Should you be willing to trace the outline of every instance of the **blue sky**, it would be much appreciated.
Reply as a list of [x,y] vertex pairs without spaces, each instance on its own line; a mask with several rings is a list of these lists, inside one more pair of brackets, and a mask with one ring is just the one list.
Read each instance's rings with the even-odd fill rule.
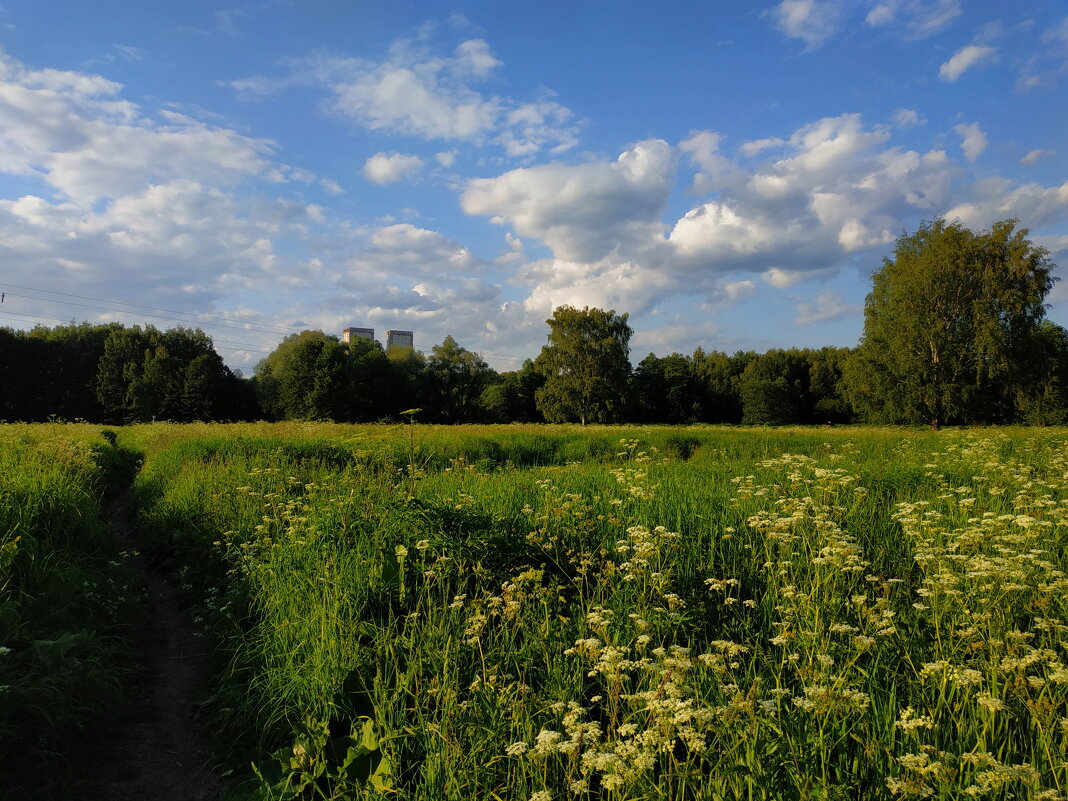
[[[598,306],[631,313],[633,362],[650,352],[856,344],[871,276],[900,234],[940,215],[979,228],[1015,216],[1062,266],[1068,263],[1068,6],[1055,0],[784,0],[778,3],[428,2],[62,2],[20,0],[0,3],[0,290],[0,324],[21,328],[81,319],[198,326],[211,334],[229,363],[247,372],[288,332],[312,326],[335,334],[350,326],[415,330],[417,348],[427,351],[449,334],[499,369],[514,369],[544,343],[546,319],[558,304]],[[1061,282],[1050,296],[1050,318],[1068,324],[1068,288]]]

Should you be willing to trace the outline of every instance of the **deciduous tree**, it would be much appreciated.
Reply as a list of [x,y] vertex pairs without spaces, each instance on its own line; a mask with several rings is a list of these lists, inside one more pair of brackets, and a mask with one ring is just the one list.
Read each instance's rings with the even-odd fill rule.
[[568,306],[557,307],[547,323],[550,327],[549,344],[543,347],[535,362],[535,369],[547,379],[536,395],[538,409],[549,422],[579,421],[584,425],[590,422],[615,422],[623,418],[626,408],[628,378],[630,373],[629,341],[633,332],[627,323],[628,315],[587,307],[581,310]]
[[934,429],[947,422],[996,422],[1011,415],[1014,396],[1026,376],[1025,366],[1033,335],[1045,312],[1044,300],[1053,283],[1048,251],[1027,240],[1028,229],[1016,229],[1016,220],[996,222],[990,231],[977,233],[959,224],[939,220],[922,225],[914,234],[902,236],[874,279],[866,304],[864,336],[858,350],[846,367],[846,380],[852,400],[870,419],[889,422],[928,421]]

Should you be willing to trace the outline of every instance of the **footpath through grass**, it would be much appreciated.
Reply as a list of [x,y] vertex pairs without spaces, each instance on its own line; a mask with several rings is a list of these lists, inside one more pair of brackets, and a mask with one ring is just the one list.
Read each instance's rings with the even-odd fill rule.
[[120,431],[120,445],[147,454],[135,487],[152,555],[177,571],[207,636],[217,643],[214,692],[203,709],[239,798],[600,799],[1064,798],[1068,793],[1068,658],[1065,654],[1065,540],[1068,535],[1068,431],[1023,429],[929,432],[889,429],[443,428],[290,424],[270,426],[142,426]]
[[131,659],[133,638],[143,622],[141,606],[124,563],[128,556],[107,525],[103,508],[110,493],[133,475],[130,457],[102,435],[101,427],[65,425],[0,425],[0,797],[14,799],[75,797],[84,783],[84,766],[77,761],[84,745],[110,732],[139,676]]

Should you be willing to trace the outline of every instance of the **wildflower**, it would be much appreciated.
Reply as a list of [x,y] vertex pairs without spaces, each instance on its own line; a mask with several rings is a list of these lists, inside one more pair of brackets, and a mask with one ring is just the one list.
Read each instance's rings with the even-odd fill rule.
[[518,756],[524,754],[528,751],[528,744],[522,741],[518,741],[508,746],[505,751],[506,755],[511,756]]
[[1005,706],[1004,702],[1000,699],[991,696],[984,692],[978,694],[976,699],[979,704],[991,712],[995,712],[1003,710]]

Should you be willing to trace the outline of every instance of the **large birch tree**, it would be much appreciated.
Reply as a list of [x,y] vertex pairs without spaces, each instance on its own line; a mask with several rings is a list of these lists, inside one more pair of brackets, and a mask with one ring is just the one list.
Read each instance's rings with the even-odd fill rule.
[[853,402],[873,420],[889,422],[929,422],[933,429],[945,423],[999,422],[1013,415],[1013,401],[1028,373],[1027,366],[1036,330],[1045,313],[1044,300],[1053,284],[1048,251],[1030,242],[1027,229],[1017,229],[1015,220],[996,222],[989,232],[975,232],[958,223],[939,219],[921,226],[915,233],[900,237],[893,252],[873,278],[873,288],[866,301],[864,334],[859,348],[847,366],[847,382]]

